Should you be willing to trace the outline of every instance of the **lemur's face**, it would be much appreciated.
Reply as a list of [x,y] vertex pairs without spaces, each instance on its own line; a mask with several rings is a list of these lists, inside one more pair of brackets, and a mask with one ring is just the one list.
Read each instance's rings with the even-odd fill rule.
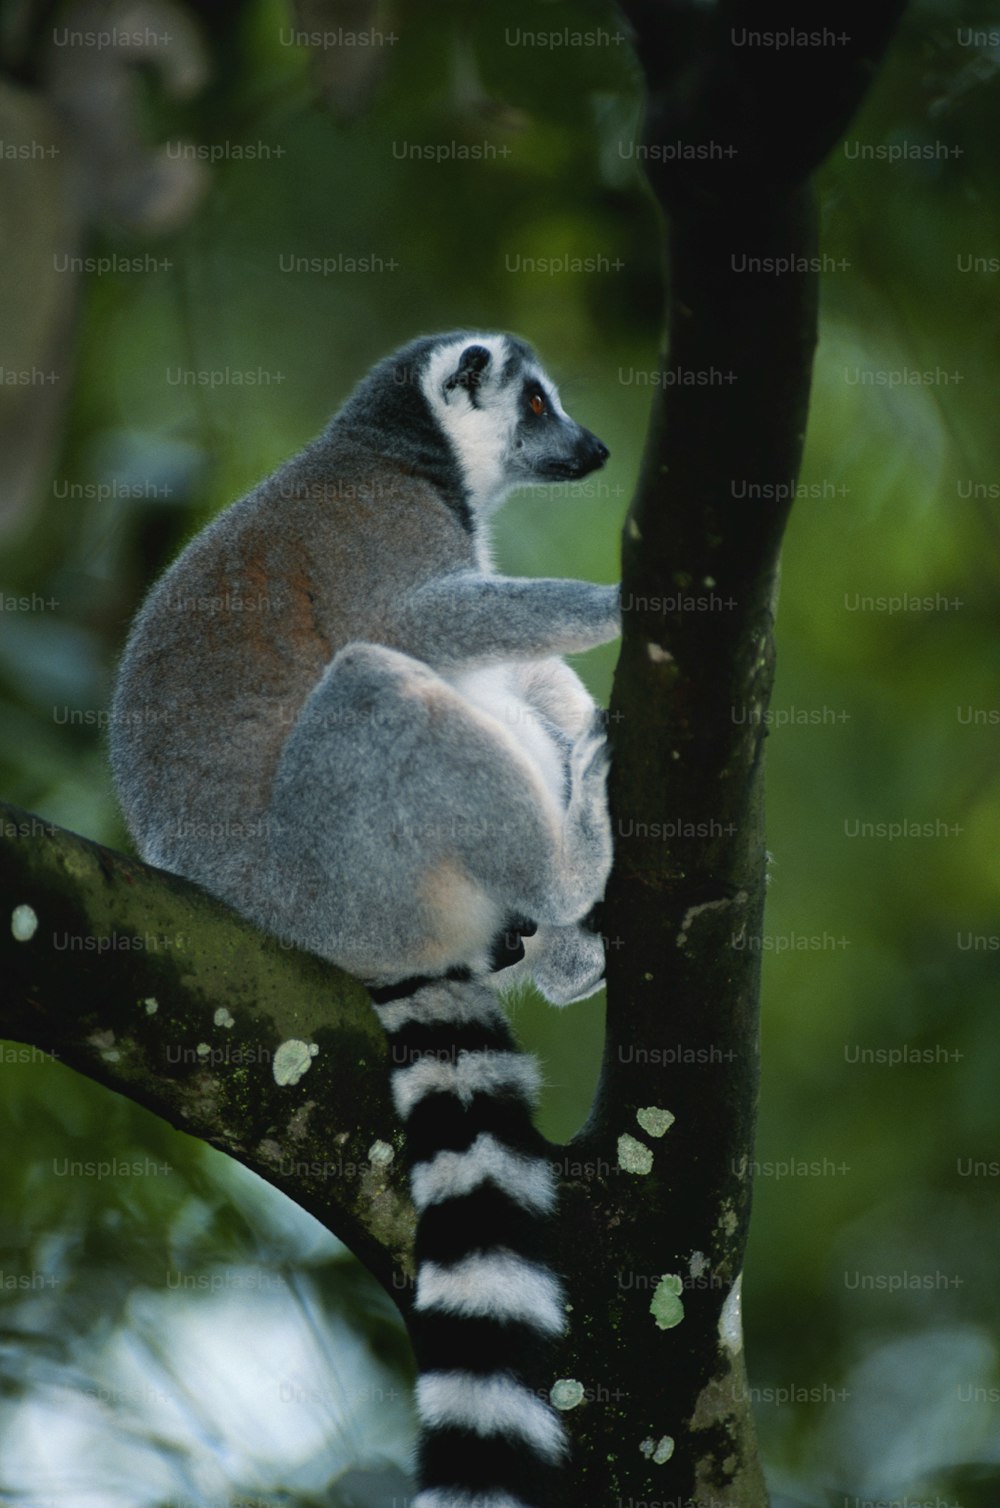
[[592,433],[577,423],[564,411],[555,388],[538,369],[523,374],[517,393],[511,465],[527,481],[542,481],[578,479],[603,466],[609,455],[608,448]]
[[597,437],[570,418],[561,405],[556,388],[545,375],[529,347],[510,337],[494,336],[449,338],[431,353],[421,385],[437,421],[451,443],[470,490],[472,508],[489,512],[515,487],[582,478],[602,466],[610,453]]

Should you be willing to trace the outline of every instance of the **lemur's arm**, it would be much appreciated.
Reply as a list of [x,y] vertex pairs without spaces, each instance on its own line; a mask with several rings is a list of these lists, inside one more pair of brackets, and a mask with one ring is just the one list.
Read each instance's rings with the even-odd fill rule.
[[411,593],[400,605],[391,625],[400,648],[438,667],[499,663],[511,659],[528,659],[582,651],[614,639],[620,632],[619,588],[569,579],[512,578],[465,571],[436,578]]

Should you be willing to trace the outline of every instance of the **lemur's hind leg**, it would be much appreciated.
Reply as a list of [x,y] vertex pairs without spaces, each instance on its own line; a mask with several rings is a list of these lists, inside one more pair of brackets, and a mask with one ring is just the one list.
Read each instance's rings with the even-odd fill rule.
[[519,919],[540,926],[570,927],[585,916],[602,892],[610,860],[610,828],[602,800],[606,756],[600,739],[581,739],[571,758],[569,802],[564,812],[538,770],[503,723],[470,703],[424,663],[382,646],[355,643],[338,652],[308,699],[284,747],[272,793],[273,886],[285,888],[288,916],[310,930],[301,943],[374,984],[463,967],[488,974],[496,937]]
[[[605,790],[608,758],[604,712],[591,706],[583,730],[572,749],[569,765],[570,791],[564,830],[568,861],[580,877],[580,895],[590,895],[595,902],[602,895],[611,863],[611,831]],[[529,976],[550,1004],[564,1005],[586,998],[602,987],[605,965],[604,943],[600,935],[584,924],[541,927],[525,943],[525,960],[495,976],[493,983],[502,990]]]
[[610,751],[604,728],[603,713],[597,711],[587,729],[574,743],[569,763],[569,793],[563,828],[563,859],[567,872],[571,874],[575,900],[572,908],[574,922],[587,914],[602,896],[611,867],[613,852],[611,827],[606,791]]

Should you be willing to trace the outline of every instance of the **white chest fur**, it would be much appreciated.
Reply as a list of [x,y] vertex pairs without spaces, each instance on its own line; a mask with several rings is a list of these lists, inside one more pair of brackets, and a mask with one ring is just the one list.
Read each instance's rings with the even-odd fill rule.
[[556,741],[545,721],[517,687],[517,666],[491,666],[493,667],[446,672],[444,678],[471,703],[497,720],[517,742],[536,766],[560,807],[564,807],[566,799],[566,773],[565,752]]

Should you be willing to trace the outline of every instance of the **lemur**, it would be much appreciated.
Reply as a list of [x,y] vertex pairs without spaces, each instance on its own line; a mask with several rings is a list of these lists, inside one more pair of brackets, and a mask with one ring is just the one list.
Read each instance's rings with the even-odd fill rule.
[[607,748],[601,713],[561,655],[610,642],[620,631],[619,589],[575,580],[502,577],[494,571],[484,524],[515,487],[582,478],[604,464],[608,448],[568,416],[531,348],[513,336],[460,332],[417,339],[373,367],[319,437],[196,535],[153,589],[136,617],[121,660],[111,717],[111,761],[127,823],[143,859],[193,879],[271,932],[335,963],[367,983],[390,1042],[393,1100],[405,1127],[417,1232],[417,1277],[411,1329],[418,1363],[419,1489],[412,1508],[540,1508],[566,1455],[565,1431],[549,1400],[548,1346],[566,1327],[562,1285],[544,1261],[545,1229],[555,1210],[555,1181],[531,1119],[539,1071],[514,1045],[496,990],[527,975],[554,1004],[588,996],[603,980],[603,944],[585,921],[603,893],[613,853],[606,797]]

